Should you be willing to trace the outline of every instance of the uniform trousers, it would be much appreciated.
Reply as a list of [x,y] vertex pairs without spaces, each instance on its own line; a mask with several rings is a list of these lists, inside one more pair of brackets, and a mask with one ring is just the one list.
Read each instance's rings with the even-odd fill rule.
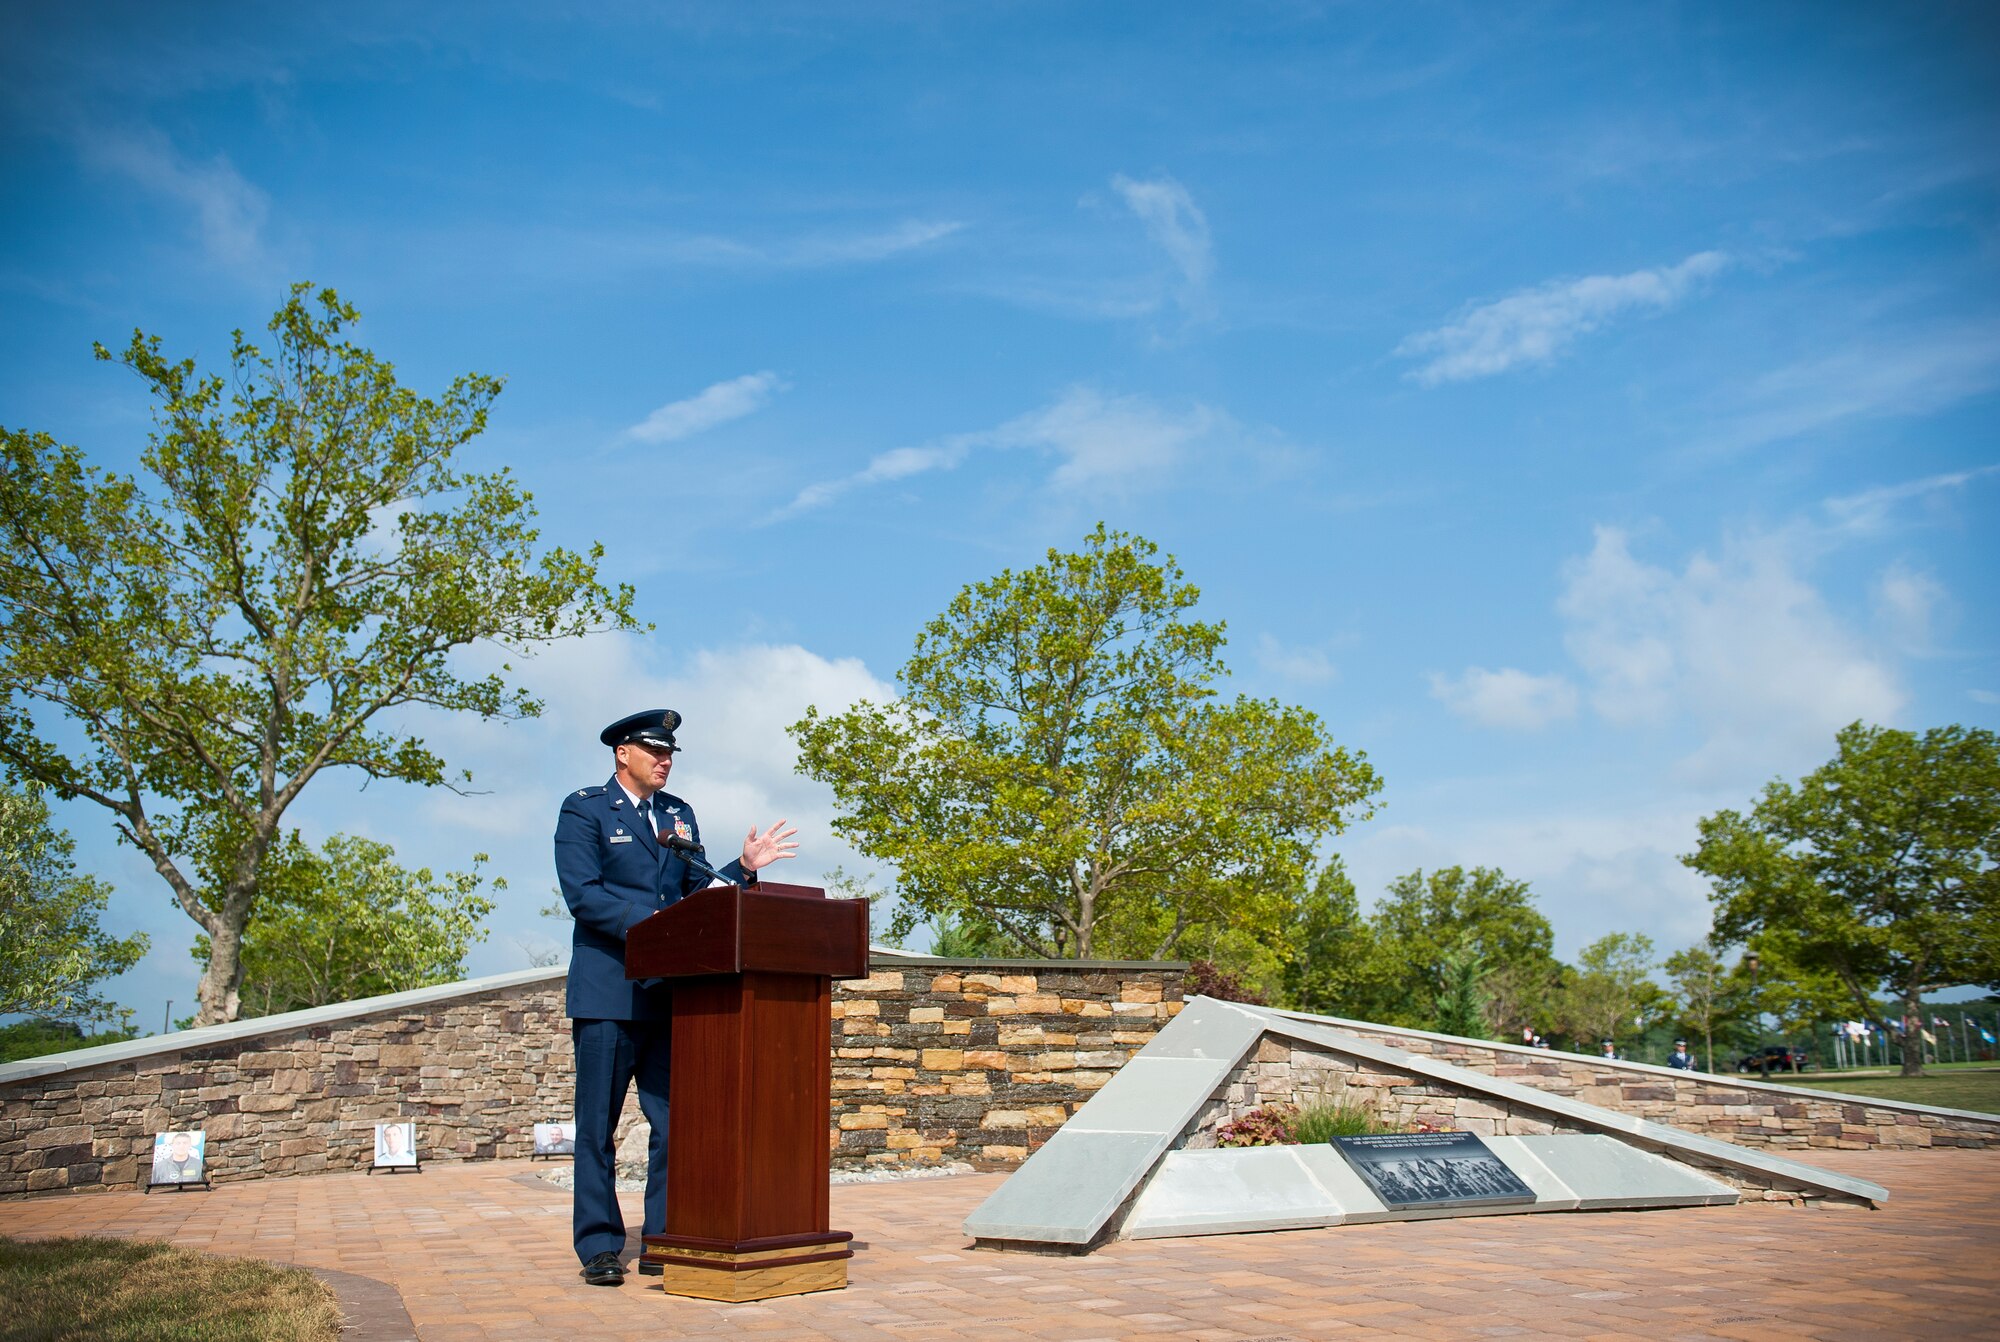
[[627,1090],[636,1079],[641,1110],[651,1125],[642,1233],[660,1233],[664,1231],[669,1117],[670,1021],[579,1019],[572,1021],[577,1087],[573,1219],[574,1244],[580,1261],[586,1263],[599,1252],[622,1252],[627,1235],[615,1188],[615,1135]]

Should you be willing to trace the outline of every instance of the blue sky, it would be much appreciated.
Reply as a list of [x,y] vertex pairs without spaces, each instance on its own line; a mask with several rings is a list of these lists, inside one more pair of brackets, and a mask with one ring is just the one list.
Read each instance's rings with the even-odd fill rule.
[[[1074,545],[1099,518],[1174,552],[1228,629],[1236,688],[1311,706],[1387,780],[1380,814],[1337,841],[1366,897],[1416,865],[1492,864],[1532,881],[1566,956],[1608,930],[1642,930],[1671,950],[1706,932],[1703,885],[1678,865],[1699,816],[1825,760],[1842,723],[1998,725],[2000,274],[2000,17],[1983,5],[851,5],[269,7],[11,6],[0,22],[0,424],[44,429],[122,467],[142,448],[148,409],[134,380],[88,358],[138,326],[213,362],[299,278],[335,285],[367,314],[361,337],[426,391],[474,368],[508,382],[472,466],[511,466],[536,494],[551,542],[603,541],[658,633],[554,649],[525,670],[550,711],[534,724],[423,723],[489,795],[466,798],[324,778],[293,814],[311,836],[344,829],[393,840],[406,861],[453,867],[485,849],[512,884],[473,970],[517,968],[550,926],[547,840],[560,794],[608,772],[594,731],[626,710],[666,702],[689,716],[676,780],[714,840],[781,813],[805,827],[801,878],[854,862],[827,834],[828,797],[792,774],[784,728],[803,708],[885,691],[921,624],[965,584]],[[114,988],[147,1019],[193,998],[192,927],[97,812],[67,810],[87,864],[117,882],[114,922],[153,931],[156,952]]]

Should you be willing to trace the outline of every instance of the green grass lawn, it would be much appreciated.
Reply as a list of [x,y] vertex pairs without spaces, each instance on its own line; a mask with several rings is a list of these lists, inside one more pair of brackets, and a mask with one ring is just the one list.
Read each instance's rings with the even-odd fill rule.
[[0,1301],[6,1301],[0,1334],[8,1342],[290,1342],[337,1342],[341,1316],[332,1291],[308,1272],[257,1261],[200,1254],[157,1242],[94,1238],[37,1241],[0,1240]]
[[1950,1068],[1909,1079],[1894,1075],[1820,1075],[1809,1073],[1797,1079],[1778,1073],[1769,1078],[1774,1082],[1858,1095],[1982,1112],[2000,1115],[2000,1069],[1985,1070]]

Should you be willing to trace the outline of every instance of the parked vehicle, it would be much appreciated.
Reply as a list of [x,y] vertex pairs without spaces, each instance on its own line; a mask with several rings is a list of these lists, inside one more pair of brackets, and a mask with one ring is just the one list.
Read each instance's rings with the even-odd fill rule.
[[1784,1046],[1767,1046],[1737,1061],[1737,1071],[1742,1072],[1756,1072],[1763,1074],[1779,1071],[1801,1072],[1809,1069],[1812,1065],[1803,1052]]

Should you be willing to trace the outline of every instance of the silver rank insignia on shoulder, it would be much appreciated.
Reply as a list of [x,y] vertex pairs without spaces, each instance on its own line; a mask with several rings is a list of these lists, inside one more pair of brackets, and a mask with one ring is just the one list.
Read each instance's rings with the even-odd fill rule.
[[589,796],[589,789],[580,789],[576,795],[581,798]]

